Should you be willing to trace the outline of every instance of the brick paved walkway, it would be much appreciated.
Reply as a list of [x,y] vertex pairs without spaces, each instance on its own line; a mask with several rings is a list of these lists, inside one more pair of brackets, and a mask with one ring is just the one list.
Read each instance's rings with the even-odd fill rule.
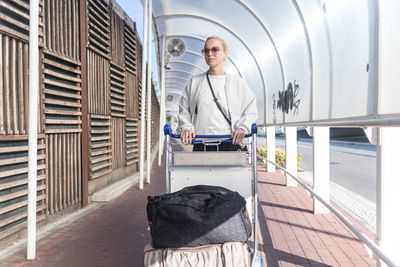
[[[5,261],[0,266],[121,266],[142,266],[143,247],[151,239],[147,229],[146,210],[147,196],[163,193],[165,187],[164,174],[164,166],[160,167],[153,166],[152,173],[152,183],[148,185],[142,190],[138,190],[137,186],[133,187],[117,199],[104,205],[87,215],[78,219],[74,222],[39,241],[37,245],[37,260],[31,261],[26,261],[26,250],[20,251]],[[349,230],[331,214],[327,215],[312,215],[312,201],[301,187],[284,187],[284,177],[280,172],[270,173],[259,171],[260,225],[268,266],[375,266],[375,261],[369,258],[365,248]]]

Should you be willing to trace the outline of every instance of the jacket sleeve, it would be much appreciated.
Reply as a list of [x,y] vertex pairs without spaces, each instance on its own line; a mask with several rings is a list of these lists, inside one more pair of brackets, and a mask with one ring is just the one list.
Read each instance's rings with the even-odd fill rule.
[[251,125],[256,122],[258,116],[257,109],[256,98],[254,94],[248,87],[246,83],[242,80],[241,83],[242,96],[241,107],[241,117],[237,121],[234,126],[234,130],[241,128],[248,134],[251,133]]
[[190,130],[194,131],[194,128],[192,122],[192,118],[193,114],[191,112],[191,105],[190,101],[191,95],[190,96],[191,90],[191,86],[192,80],[189,80],[189,81],[185,88],[181,98],[179,102],[178,124],[177,132],[178,130],[179,134],[185,130]]

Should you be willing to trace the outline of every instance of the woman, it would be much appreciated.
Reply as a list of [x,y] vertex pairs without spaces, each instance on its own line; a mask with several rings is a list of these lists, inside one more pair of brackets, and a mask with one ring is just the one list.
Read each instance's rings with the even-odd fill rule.
[[[241,148],[240,144],[243,140],[245,135],[251,132],[251,124],[255,122],[257,118],[257,113],[256,100],[254,94],[240,77],[226,73],[224,69],[224,63],[228,55],[228,49],[224,40],[217,36],[211,36],[206,41],[202,51],[209,69],[206,73],[192,77],[189,81],[185,88],[179,103],[178,129],[181,133],[181,140],[183,144],[191,144],[196,135],[232,135],[232,143],[222,143],[219,150],[227,150],[235,151]],[[198,151],[204,150],[203,144],[195,144],[193,150]],[[207,150],[216,150],[216,146],[207,146]]]

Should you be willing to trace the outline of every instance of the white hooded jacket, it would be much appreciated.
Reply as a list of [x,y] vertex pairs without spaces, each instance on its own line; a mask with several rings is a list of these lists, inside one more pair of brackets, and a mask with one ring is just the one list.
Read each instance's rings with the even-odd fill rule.
[[[240,77],[226,73],[226,91],[227,103],[232,124],[231,127],[232,132],[237,129],[241,128],[247,133],[245,134],[251,133],[251,127],[252,123],[256,122],[257,116],[257,112],[256,99],[254,94]],[[196,125],[196,121],[195,110],[199,102],[198,100],[200,93],[200,88],[209,87],[206,76],[206,72],[202,74],[192,77],[187,84],[179,103],[178,128],[178,132],[182,132],[185,130],[191,130],[197,132],[201,132],[202,129],[194,129],[194,125]],[[214,115],[209,113],[208,116],[212,116]],[[210,101],[214,101],[211,98]],[[198,127],[202,127],[200,124]]]

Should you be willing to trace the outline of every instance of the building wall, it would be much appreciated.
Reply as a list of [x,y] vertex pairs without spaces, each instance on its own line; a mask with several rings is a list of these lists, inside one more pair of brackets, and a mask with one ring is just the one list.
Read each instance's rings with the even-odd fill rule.
[[[41,2],[39,38],[40,46],[40,92],[38,150],[38,221],[45,221],[50,217],[73,207],[80,207],[86,205],[90,196],[89,187],[98,189],[107,184],[112,176],[122,178],[127,172],[138,171],[139,152],[141,92],[141,47],[135,25],[114,1],[90,0],[54,0]],[[29,14],[29,1],[4,0],[0,12],[0,241],[25,229],[27,213],[28,139],[28,90]],[[159,105],[153,88],[152,115],[152,146],[158,142]],[[92,183],[101,186],[91,186]]]

